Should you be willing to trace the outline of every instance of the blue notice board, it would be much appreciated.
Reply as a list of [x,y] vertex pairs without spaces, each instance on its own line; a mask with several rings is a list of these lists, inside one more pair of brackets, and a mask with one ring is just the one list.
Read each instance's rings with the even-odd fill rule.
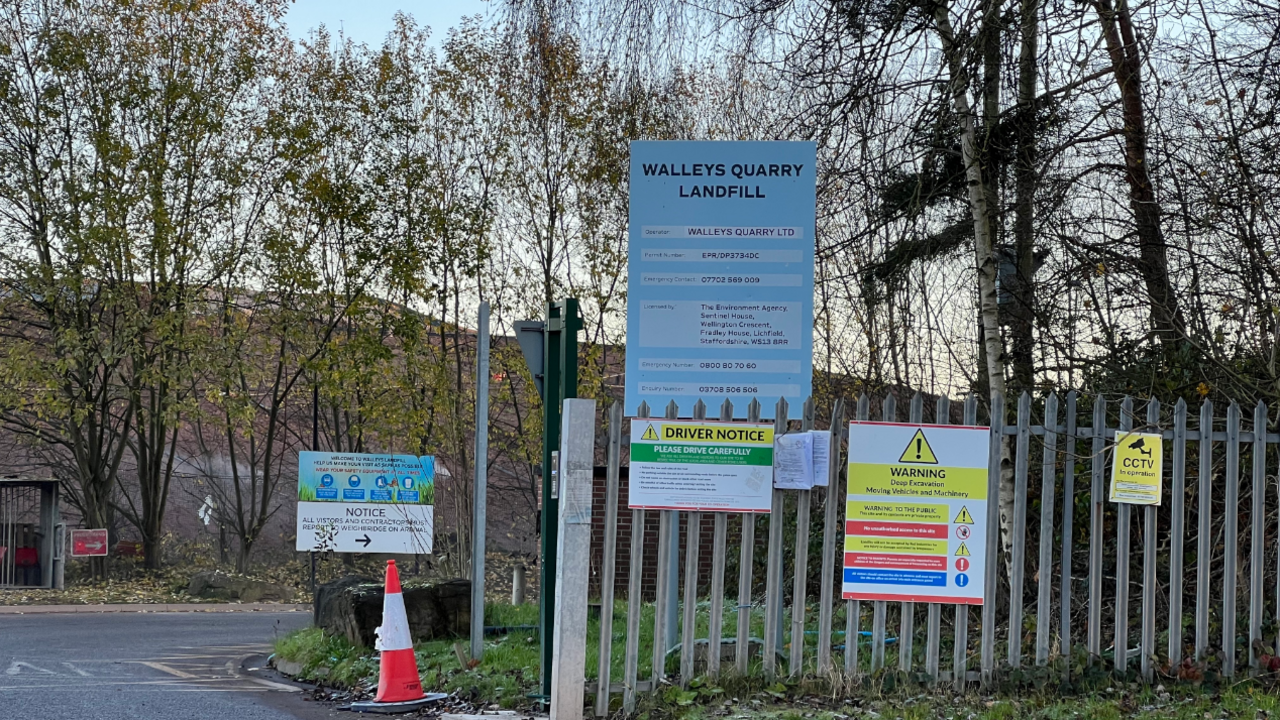
[[736,417],[744,418],[751,398],[760,399],[764,417],[771,417],[778,397],[788,399],[790,418],[798,418],[812,387],[816,173],[816,144],[812,142],[757,142],[632,141],[631,147],[625,411],[634,417],[642,400],[658,413],[672,399],[686,418],[699,398],[706,402],[709,418],[715,418],[724,399],[733,401]]

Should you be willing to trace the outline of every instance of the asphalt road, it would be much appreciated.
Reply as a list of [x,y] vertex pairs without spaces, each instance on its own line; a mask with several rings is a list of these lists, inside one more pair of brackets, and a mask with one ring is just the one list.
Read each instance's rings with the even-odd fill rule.
[[144,613],[28,615],[0,615],[0,720],[176,720],[182,718],[233,718],[237,720],[308,720],[351,715],[306,701],[294,686],[245,670],[260,664],[274,635],[307,625],[309,613],[285,613]]

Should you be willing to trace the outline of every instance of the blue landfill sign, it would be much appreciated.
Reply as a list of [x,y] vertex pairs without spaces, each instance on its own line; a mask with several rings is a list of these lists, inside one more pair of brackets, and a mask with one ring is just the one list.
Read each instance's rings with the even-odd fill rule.
[[956,575],[956,585],[962,588],[967,586],[969,582],[969,578],[968,575],[962,573]]
[[766,418],[780,396],[788,400],[790,418],[798,418],[812,389],[816,168],[815,142],[636,141],[631,143],[625,396],[625,412],[634,417],[642,401],[659,408],[674,400],[686,418],[700,398],[713,414],[727,398],[733,402],[736,417],[744,418],[751,399],[760,399]]

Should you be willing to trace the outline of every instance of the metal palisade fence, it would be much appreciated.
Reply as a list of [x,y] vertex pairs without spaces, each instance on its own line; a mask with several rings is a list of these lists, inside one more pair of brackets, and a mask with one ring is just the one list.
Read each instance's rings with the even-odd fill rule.
[[[608,715],[611,697],[620,692],[624,711],[634,710],[638,693],[728,672],[825,676],[852,682],[885,668],[890,647],[896,647],[896,670],[928,683],[993,683],[1002,674],[1032,666],[1060,665],[1063,673],[1072,672],[1072,656],[1150,681],[1159,673],[1196,678],[1209,671],[1230,678],[1258,668],[1264,655],[1275,654],[1280,624],[1280,513],[1266,514],[1280,434],[1267,431],[1268,407],[1259,402],[1247,427],[1235,402],[1217,419],[1211,402],[1205,401],[1192,428],[1184,400],[1165,413],[1157,400],[1112,402],[1095,398],[1089,416],[1075,391],[1034,402],[1029,394],[1020,395],[1010,424],[1004,397],[994,393],[983,426],[990,427],[985,593],[983,606],[840,600],[839,557],[844,540],[846,419],[926,423],[925,398],[916,392],[903,419],[889,394],[873,416],[870,398],[861,396],[851,419],[837,401],[830,416],[832,439],[829,486],[809,490],[774,490],[770,515],[715,513],[712,537],[701,538],[702,512],[685,512],[683,563],[679,557],[682,512],[659,510],[657,547],[645,547],[646,509],[619,509],[624,420],[618,403],[609,410],[607,476],[598,665],[587,689],[596,693],[595,714]],[[1164,440],[1162,504],[1137,506],[1108,502],[1107,487],[1117,432],[1159,433]],[[626,617],[613,617],[618,512],[631,512]],[[979,425],[979,398],[971,395],[956,407],[946,396],[933,401],[928,424]],[[775,433],[814,430],[814,406],[809,400],[799,422],[775,421]],[[656,593],[652,604],[642,598],[642,567],[657,565]],[[760,524],[766,525],[763,591],[755,558]],[[1001,542],[1001,506],[1011,513],[1011,542]],[[820,543],[816,584],[810,570],[810,539]],[[1000,500],[1001,472],[1014,489],[1011,507]],[[705,561],[704,542],[710,542],[710,583],[698,585]],[[761,405],[751,402],[746,422],[759,422]],[[725,576],[735,558],[737,579],[731,592]],[[774,418],[788,417],[786,400],[779,400]],[[671,402],[663,415],[674,420],[681,410]],[[726,401],[718,417],[733,418],[733,406]],[[707,409],[699,402],[690,415],[703,420]]]

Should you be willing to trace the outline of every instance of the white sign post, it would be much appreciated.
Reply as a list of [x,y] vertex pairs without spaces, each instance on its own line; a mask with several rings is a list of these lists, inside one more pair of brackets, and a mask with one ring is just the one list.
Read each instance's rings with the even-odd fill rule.
[[590,565],[593,466],[595,429],[595,399],[565,399],[563,407],[558,479],[559,483],[558,555],[556,569],[550,709],[550,720],[582,720],[588,622],[587,606]]
[[432,552],[434,485],[434,458],[430,456],[353,454],[345,453],[301,452],[299,456],[299,492],[296,550],[304,552],[344,552],[410,554],[428,554]]

